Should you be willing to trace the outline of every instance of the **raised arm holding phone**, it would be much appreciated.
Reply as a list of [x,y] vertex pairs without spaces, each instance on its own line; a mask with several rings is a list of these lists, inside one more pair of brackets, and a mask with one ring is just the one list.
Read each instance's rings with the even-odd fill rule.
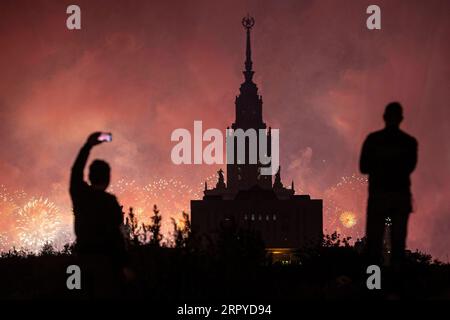
[[120,278],[126,272],[127,256],[124,239],[120,229],[123,222],[122,210],[115,196],[106,191],[110,181],[110,166],[106,161],[95,159],[89,167],[89,185],[84,179],[84,171],[90,152],[93,147],[106,141],[112,141],[112,135],[99,132],[90,135],[80,151],[73,165],[70,180],[70,193],[73,205],[76,240],[75,250],[88,276],[88,287],[92,289],[92,294],[98,296],[115,295],[119,287]]

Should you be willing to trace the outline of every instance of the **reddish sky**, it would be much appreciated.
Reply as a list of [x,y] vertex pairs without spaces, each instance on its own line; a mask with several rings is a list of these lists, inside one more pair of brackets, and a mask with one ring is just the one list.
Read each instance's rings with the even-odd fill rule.
[[[226,128],[233,120],[235,95],[241,82],[244,56],[244,32],[239,20],[249,11],[255,18],[256,24],[252,34],[255,77],[264,101],[264,117],[269,126],[280,128],[282,175],[286,185],[295,178],[297,188],[317,198],[322,197],[344,177],[358,172],[357,162],[361,144],[367,133],[382,127],[382,111],[388,102],[398,99],[405,107],[404,129],[419,139],[419,165],[412,178],[416,207],[410,226],[409,244],[447,260],[450,237],[450,146],[444,139],[450,136],[450,109],[448,105],[450,72],[448,58],[450,54],[450,4],[447,0],[398,1],[209,1],[36,1],[2,0],[0,6],[0,183],[10,190],[23,189],[29,194],[53,197],[55,202],[70,203],[66,192],[52,193],[54,189],[66,188],[71,163],[88,133],[100,129],[114,132],[114,143],[98,147],[93,156],[107,159],[113,167],[113,182],[125,177],[143,185],[159,179],[174,179],[195,189],[219,167],[205,166],[174,166],[170,160],[170,133],[178,127],[191,128],[194,120],[203,120],[204,127]],[[78,3],[82,12],[82,31],[70,31],[65,28],[66,6]],[[377,3],[382,9],[382,30],[370,31],[365,27],[366,7]],[[353,196],[347,192],[343,197],[341,207],[352,206]],[[352,208],[363,212],[363,203]]]

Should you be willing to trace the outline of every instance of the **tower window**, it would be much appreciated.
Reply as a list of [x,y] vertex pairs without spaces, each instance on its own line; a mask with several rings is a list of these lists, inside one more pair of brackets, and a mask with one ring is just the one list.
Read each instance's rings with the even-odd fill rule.
[[273,214],[273,221],[276,221],[277,219],[277,218],[276,214]]
[[266,221],[269,221],[269,215],[267,213],[266,217]]
[[255,220],[255,216],[253,213],[251,216],[251,220],[254,221]]
[[259,214],[258,219],[260,222],[262,219],[262,218],[261,214]]
[[244,216],[244,220],[248,220],[248,217],[246,213]]

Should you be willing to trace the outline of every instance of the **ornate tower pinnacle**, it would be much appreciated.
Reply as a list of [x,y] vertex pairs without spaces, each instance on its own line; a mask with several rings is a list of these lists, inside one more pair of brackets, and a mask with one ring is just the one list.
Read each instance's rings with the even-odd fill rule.
[[278,170],[275,176],[275,180],[273,186],[274,189],[283,189],[283,185],[281,181],[281,166],[279,166]]
[[254,72],[252,69],[251,50],[250,30],[251,30],[255,23],[255,19],[248,14],[247,15],[247,16],[242,19],[242,24],[246,30],[247,32],[246,49],[245,71],[243,72],[245,77],[245,81],[248,82],[252,82],[252,79]]
[[[236,118],[231,127],[234,130],[241,129],[245,131],[249,129],[253,129],[257,131],[266,129],[266,125],[263,120],[262,111],[262,98],[258,93],[257,85],[252,81],[254,72],[252,68],[251,41],[251,36],[250,32],[256,22],[252,16],[248,15],[242,19],[242,25],[246,31],[245,67],[243,73],[245,80],[240,86],[239,90],[240,92],[235,101]],[[227,164],[227,187],[234,192],[251,188],[257,186],[268,190],[272,188],[272,175],[261,175],[260,169],[264,166],[260,163],[253,164],[251,163],[238,163],[236,151],[234,154],[235,160]],[[245,151],[245,155],[250,155],[250,145],[246,142]],[[261,143],[258,135],[256,143],[257,154],[258,154]],[[271,146],[271,138],[269,133],[267,141],[267,146]]]

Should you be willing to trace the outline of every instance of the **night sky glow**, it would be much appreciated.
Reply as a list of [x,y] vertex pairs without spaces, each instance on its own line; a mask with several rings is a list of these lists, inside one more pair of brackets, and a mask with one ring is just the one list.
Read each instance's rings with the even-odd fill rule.
[[[367,133],[382,128],[382,112],[388,102],[398,100],[405,106],[404,128],[419,140],[419,164],[413,176],[415,211],[410,222],[408,246],[429,252],[447,262],[450,238],[450,147],[444,139],[450,136],[449,120],[450,46],[450,2],[443,0],[376,1],[382,10],[382,30],[369,31],[365,26],[367,1],[296,0],[274,1],[75,1],[82,9],[82,30],[70,31],[65,27],[66,7],[74,1],[19,1],[3,0],[0,4],[0,245],[4,250],[13,244],[34,246],[46,236],[49,240],[70,238],[72,220],[68,187],[70,168],[78,150],[90,132],[100,130],[113,132],[114,140],[95,149],[91,158],[104,158],[112,165],[112,187],[126,207],[160,206],[168,233],[171,216],[180,218],[181,210],[189,210],[189,199],[201,197],[204,179],[214,183],[214,173],[220,166],[172,164],[170,133],[177,128],[192,128],[194,120],[202,120],[205,127],[224,129],[233,122],[235,97],[243,77],[245,34],[239,20],[249,11],[256,19],[252,39],[255,80],[262,96],[265,122],[274,128],[280,128],[282,179],[286,186],[294,180],[297,191],[325,200],[324,220],[327,233],[336,230],[355,237],[363,235],[366,188],[365,178],[358,174],[358,159],[361,145]],[[51,225],[39,229],[40,221],[23,221],[24,215],[48,218]],[[132,184],[128,190],[116,191],[126,183]]]

